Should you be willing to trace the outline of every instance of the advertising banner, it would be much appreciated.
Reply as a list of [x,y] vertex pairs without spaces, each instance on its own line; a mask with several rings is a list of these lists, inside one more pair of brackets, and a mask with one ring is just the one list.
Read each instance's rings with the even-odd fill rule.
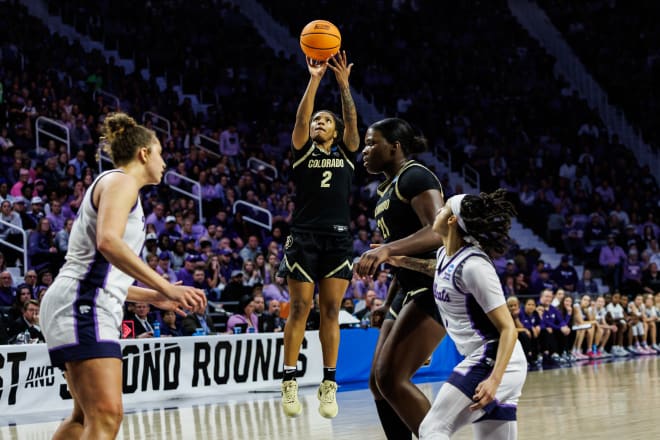
[[[229,335],[120,340],[123,356],[123,388],[125,408],[130,408],[134,404],[148,402],[162,402],[170,399],[269,390],[278,391],[283,373],[283,333],[278,333]],[[0,406],[3,410],[3,416],[48,411],[55,411],[71,408],[71,399],[62,371],[51,366],[45,344],[0,346]],[[297,367],[299,371],[298,381],[300,385],[318,384],[322,379],[322,354],[317,330],[305,333]]]

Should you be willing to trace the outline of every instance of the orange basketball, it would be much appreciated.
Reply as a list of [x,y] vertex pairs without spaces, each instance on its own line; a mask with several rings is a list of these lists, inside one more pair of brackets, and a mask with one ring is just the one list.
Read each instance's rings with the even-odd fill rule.
[[329,21],[323,20],[316,20],[307,24],[303,29],[300,36],[300,43],[302,50],[308,58],[323,62],[338,52],[341,45],[341,35],[337,27]]

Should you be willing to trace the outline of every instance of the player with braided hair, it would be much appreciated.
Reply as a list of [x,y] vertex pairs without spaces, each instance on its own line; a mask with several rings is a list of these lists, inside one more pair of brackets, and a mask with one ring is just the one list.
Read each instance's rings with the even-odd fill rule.
[[449,199],[444,207],[437,214],[433,228],[443,239],[444,246],[439,249],[435,260],[424,260],[407,257],[390,257],[388,261],[394,265],[420,271],[434,276],[434,296],[446,330],[465,359],[460,363],[440,390],[431,408],[419,427],[420,439],[448,439],[465,424],[474,423],[475,439],[517,439],[516,406],[526,377],[527,365],[525,355],[517,337],[517,331],[507,307],[501,285],[489,256],[506,251],[511,218],[515,213],[513,206],[505,199],[506,191],[500,189],[492,193],[476,195],[457,195]]

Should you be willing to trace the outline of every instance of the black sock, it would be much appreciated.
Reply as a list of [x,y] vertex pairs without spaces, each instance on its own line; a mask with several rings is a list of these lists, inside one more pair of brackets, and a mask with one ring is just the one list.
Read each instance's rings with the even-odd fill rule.
[[383,399],[381,400],[375,400],[377,411],[384,431],[388,440],[412,440],[412,433],[387,401]]
[[284,369],[283,380],[283,381],[296,380],[297,370],[298,369]]
[[326,381],[326,380],[336,382],[335,376],[336,374],[336,368],[330,368],[324,367],[323,370],[323,380]]

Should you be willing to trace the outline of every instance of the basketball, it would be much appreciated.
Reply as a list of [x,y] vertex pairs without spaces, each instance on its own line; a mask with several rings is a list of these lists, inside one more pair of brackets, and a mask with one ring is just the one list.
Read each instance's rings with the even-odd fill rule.
[[338,52],[341,45],[341,35],[338,28],[330,22],[325,20],[314,20],[306,25],[303,29],[300,36],[300,43],[302,50],[308,58],[323,62]]

